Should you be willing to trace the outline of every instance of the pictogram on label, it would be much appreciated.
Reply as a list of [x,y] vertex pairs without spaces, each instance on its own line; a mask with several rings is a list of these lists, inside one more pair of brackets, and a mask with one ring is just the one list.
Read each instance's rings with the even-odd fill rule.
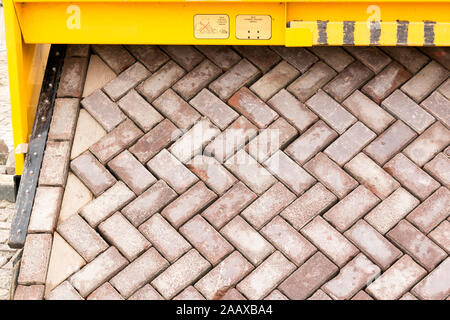
[[227,39],[229,36],[229,19],[228,15],[212,14],[204,14],[200,15],[194,15],[194,34],[195,38],[200,39]]

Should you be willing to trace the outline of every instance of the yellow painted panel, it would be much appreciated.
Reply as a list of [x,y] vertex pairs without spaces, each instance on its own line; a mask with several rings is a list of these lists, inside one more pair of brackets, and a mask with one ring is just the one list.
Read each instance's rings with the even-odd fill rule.
[[[241,3],[220,2],[213,3],[199,2],[177,3],[111,3],[59,2],[51,5],[43,3],[17,3],[17,9],[21,27],[24,38],[27,43],[89,43],[118,44],[235,44],[284,45],[285,33],[285,3]],[[272,37],[267,40],[240,40],[235,37],[235,31],[236,15],[270,15],[272,19]],[[226,39],[196,39],[194,35],[194,15],[227,14],[230,19],[230,37]]]

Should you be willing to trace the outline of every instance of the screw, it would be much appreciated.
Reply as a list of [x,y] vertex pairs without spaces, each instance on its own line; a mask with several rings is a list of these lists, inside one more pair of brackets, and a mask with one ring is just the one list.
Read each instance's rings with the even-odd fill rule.
[[52,88],[53,86],[53,84],[51,83],[49,83],[49,87]]
[[52,71],[55,72],[56,72],[56,67],[52,67]]

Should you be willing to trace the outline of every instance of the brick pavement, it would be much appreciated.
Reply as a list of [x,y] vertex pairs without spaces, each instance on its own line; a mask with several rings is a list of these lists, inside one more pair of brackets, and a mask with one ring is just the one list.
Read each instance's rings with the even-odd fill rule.
[[437,48],[439,55],[424,48],[389,48],[310,48],[151,46],[95,46],[71,46],[58,92],[57,104],[19,275],[15,299],[409,299],[448,299],[450,294],[450,176],[450,85],[450,49]]

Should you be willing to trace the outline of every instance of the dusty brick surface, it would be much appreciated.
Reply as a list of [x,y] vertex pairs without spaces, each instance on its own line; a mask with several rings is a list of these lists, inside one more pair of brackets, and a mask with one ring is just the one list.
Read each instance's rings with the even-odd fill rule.
[[[296,48],[256,46],[214,46],[78,45],[69,47],[60,89],[73,92],[56,100],[38,192],[27,233],[27,242],[19,275],[17,299],[243,300],[250,299],[287,300],[449,299],[450,165],[448,49],[440,47],[328,47]],[[5,296],[13,264],[18,259],[6,245],[11,221],[0,202],[0,297]]]

